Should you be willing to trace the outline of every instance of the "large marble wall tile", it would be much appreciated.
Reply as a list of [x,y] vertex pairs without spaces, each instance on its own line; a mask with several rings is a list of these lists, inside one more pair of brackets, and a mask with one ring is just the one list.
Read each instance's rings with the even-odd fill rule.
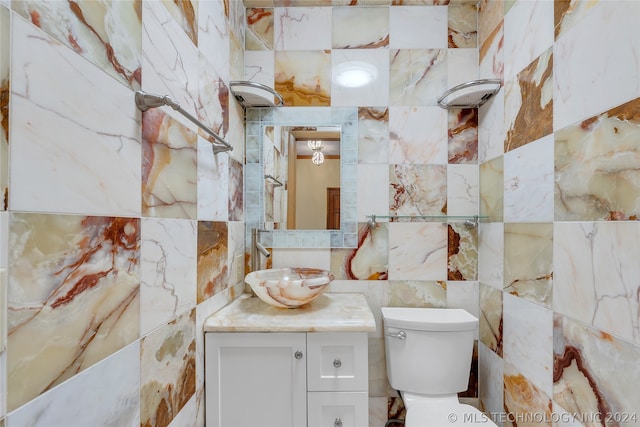
[[199,12],[198,45],[199,51],[214,68],[216,74],[225,82],[229,82],[230,68],[230,53],[228,13],[225,2],[211,1],[199,2],[198,8]]
[[331,49],[332,45],[332,9],[328,7],[285,7],[287,8],[276,7],[274,10],[274,44],[276,50],[285,50],[289,51],[302,50],[320,50]]
[[478,229],[478,280],[484,284],[499,290],[503,290],[504,272],[504,223],[480,223]]
[[503,374],[504,360],[483,343],[479,341],[478,346],[478,366],[479,376],[478,381],[479,385],[478,394],[483,408],[490,414],[496,414],[504,412]]
[[274,9],[270,8],[247,8],[246,13],[245,48],[245,50],[265,50],[269,51],[274,49]]
[[[465,310],[479,319],[480,317],[479,294],[479,282],[475,281],[454,281],[448,280],[446,284],[446,307],[451,308],[460,308]],[[479,333],[476,329],[476,339],[479,339]]]
[[388,216],[389,212],[389,192],[380,189],[389,188],[389,165],[377,164],[366,165],[362,164],[357,166],[358,176],[357,203],[358,220],[363,221],[367,221],[369,216],[374,215]]
[[503,292],[486,285],[481,282],[479,293],[480,310],[479,325],[479,337],[480,341],[499,356],[503,357]]
[[229,281],[230,287],[240,283],[244,286],[245,266],[245,245],[244,241],[245,233],[245,222],[227,222],[228,232],[228,263],[230,272],[238,271],[241,272],[241,278],[237,282],[236,277],[229,277]]
[[550,48],[536,59],[517,75],[517,79],[505,81],[505,126],[507,130],[504,151],[507,152],[548,135],[553,132],[553,94],[552,79],[553,63],[552,52]]
[[171,0],[160,0],[168,12],[178,24],[180,27],[193,43],[193,44],[197,46],[198,40],[198,24],[197,20],[198,14],[198,8],[199,2],[192,0],[186,0],[178,2]]
[[561,129],[575,122],[594,115],[613,106],[618,105],[640,96],[640,83],[637,77],[640,72],[640,28],[637,24],[640,14],[640,2],[630,1],[613,2],[609,1],[600,1],[592,11],[558,39],[554,46],[554,129]]
[[70,380],[63,383],[50,392],[43,394],[7,416],[8,426],[111,426],[140,427],[140,341],[135,341],[98,364],[79,373]]
[[[156,1],[144,1],[142,5],[143,24],[142,41],[143,56],[142,65],[144,78],[143,89],[148,92],[160,95],[168,95],[190,114],[196,116],[198,88],[198,50],[192,41],[162,2]],[[191,128],[196,129],[194,125],[184,117],[176,112],[171,112],[176,120]]]
[[277,51],[275,55],[275,88],[284,99],[287,106],[329,106],[331,102],[331,55],[329,51]]
[[195,334],[196,312],[195,307],[169,323],[143,338],[140,345],[140,363],[141,367],[140,378],[140,426],[166,427],[192,397],[195,393],[196,373],[196,349]]
[[447,286],[445,281],[392,281],[389,282],[389,296],[388,305],[395,307],[430,307],[443,308],[447,307]]
[[478,34],[479,44],[484,44],[487,39],[490,38],[490,34],[494,32],[495,29],[501,25],[504,17],[504,11],[502,1],[490,0],[480,0],[478,4]]
[[218,221],[227,221],[229,217],[229,194],[221,189],[230,189],[229,158],[226,154],[214,155],[212,149],[211,144],[199,136],[198,141],[197,163],[198,161],[197,174],[197,217],[199,220]]
[[393,49],[441,49],[448,47],[448,8],[444,6],[416,7],[407,6],[390,7],[389,14],[390,40],[389,46]]
[[563,0],[554,2],[554,35],[556,40],[564,34],[578,22],[587,15],[600,0],[583,1],[579,0]]
[[388,164],[389,142],[389,107],[362,107],[358,109],[358,164]]
[[552,222],[554,217],[554,139],[553,134],[509,152],[504,155],[504,220],[508,222]]
[[500,221],[503,219],[504,205],[504,193],[503,189],[504,175],[504,160],[502,155],[490,161],[481,164],[479,169],[480,185],[480,215],[487,218],[490,221]]
[[467,226],[465,223],[448,223],[448,275],[447,279],[460,281],[469,280],[477,280],[477,265],[478,255],[477,232],[476,228]]
[[504,340],[503,357],[505,362],[511,365],[514,369],[548,396],[552,396],[553,350],[553,312],[549,309],[509,294],[503,294],[503,334]]
[[389,280],[446,280],[447,274],[447,225],[440,223],[389,223]]
[[[199,54],[199,77],[198,81],[199,85],[197,106],[198,118],[205,126],[224,139],[228,139],[229,127],[229,104],[231,95],[227,86],[204,55]],[[219,144],[216,140],[201,129],[196,130],[206,139],[214,143]]]
[[9,141],[9,109],[10,87],[10,51],[11,47],[10,40],[10,10],[0,4],[0,195],[1,199],[0,204],[0,210],[8,210],[8,181],[9,149],[8,145]]
[[264,84],[270,87],[274,87],[274,68],[275,56],[273,51],[245,51],[244,56],[244,80],[252,81]]
[[597,220],[602,219],[613,220],[636,219],[640,213],[640,175],[636,167],[640,159],[640,97],[613,109],[556,132],[555,137],[555,220]]
[[479,183],[478,170],[477,165],[453,165],[451,164],[447,166],[447,214],[451,216],[473,216],[478,214]]
[[[376,49],[372,50],[364,49],[334,49],[331,53],[332,71],[331,106],[357,106],[361,107],[372,106],[385,106],[389,104],[389,55],[387,49]],[[369,71],[375,79],[365,85],[352,87],[341,85],[337,77],[340,73],[350,69],[355,64],[360,64],[371,69]]]
[[547,426],[552,427],[552,416],[551,411],[552,407],[551,396],[544,391],[523,375],[512,365],[505,360],[504,365],[504,411],[496,415],[497,421],[501,421],[504,426],[523,427]]
[[197,302],[198,304],[226,289],[228,286],[229,273],[228,266],[228,228],[227,223],[221,222],[210,222],[198,221],[197,270]]
[[555,311],[581,321],[608,333],[613,334],[640,345],[640,318],[638,300],[640,289],[637,278],[640,274],[640,266],[637,261],[639,256],[640,222],[555,222],[554,227],[554,277],[553,306]]
[[553,29],[554,21],[554,2],[546,1],[522,1],[516,3],[504,19],[504,31],[505,81],[513,79],[520,71],[526,67],[535,59],[551,48],[554,41]]
[[407,106],[437,106],[437,100],[447,88],[447,49],[405,49],[399,50],[395,49],[390,51],[390,105]]
[[448,164],[471,164],[476,165],[478,161],[478,109],[472,108],[470,109],[456,109],[448,110]]
[[138,338],[140,321],[139,312],[140,274],[139,270],[140,220],[132,218],[87,217],[13,213],[10,220],[10,237],[8,300],[8,354],[7,359],[8,409],[12,410],[101,360]]
[[553,258],[553,223],[538,223],[526,224],[504,224],[504,290],[511,294],[544,306],[548,308],[552,308]]
[[140,295],[141,315],[141,332],[143,336],[178,316],[196,305],[196,279],[197,225],[195,221],[185,220],[142,218],[141,229],[141,288]]
[[244,220],[244,209],[243,190],[244,186],[243,181],[243,165],[234,159],[230,159],[229,168],[229,187],[228,191],[229,199],[229,221],[240,221]]
[[373,230],[365,223],[359,224],[358,239],[358,248],[346,251],[342,261],[340,271],[336,271],[337,266],[333,261],[333,250],[332,253],[332,266],[331,270],[336,272],[340,278],[341,277],[352,280],[386,280],[388,276],[389,262],[389,240],[388,223],[378,222]]
[[42,1],[12,1],[12,9],[60,42],[122,83],[135,90],[140,88],[141,74],[141,33],[142,29],[140,5],[131,1],[99,2],[90,1],[80,2]]
[[389,7],[372,7],[364,8],[342,7],[334,7],[332,11],[332,48],[337,49],[358,49],[383,48],[389,45]]
[[197,172],[195,166],[197,162],[197,135],[165,113],[160,109],[151,109],[143,113],[142,134],[143,160],[142,165],[142,190],[143,194],[142,211],[145,216],[191,219],[197,218]]
[[451,48],[447,50],[447,88],[471,81],[479,79],[479,59],[478,50],[475,48],[468,48],[464,49],[456,48]]
[[477,48],[478,24],[478,5],[473,3],[453,3],[448,6],[448,48]]
[[447,182],[447,165],[409,165],[389,165],[389,200],[390,204],[389,211],[390,215],[407,216],[441,216],[447,214],[446,204],[447,200],[446,188]]
[[501,90],[482,106],[478,110],[478,161],[481,163],[495,158],[504,154],[504,142],[506,138],[506,131],[504,123],[504,90]]
[[[22,19],[12,19],[12,43],[22,48],[13,50],[11,92],[11,166],[10,171],[11,193],[10,210],[135,216],[140,214],[140,178],[139,115],[130,90],[39,30]],[[86,94],[91,94],[91,102],[87,103]]]
[[586,327],[567,317],[556,315],[554,319],[554,344],[553,399],[570,414],[578,414],[578,421],[586,425],[610,425],[631,426],[638,422],[640,403],[640,394],[637,387],[640,382],[640,369],[637,362],[640,357],[640,347],[618,339],[606,333]]
[[418,165],[447,164],[448,146],[447,127],[447,111],[438,107],[415,107],[391,107],[389,111],[389,162],[393,164],[411,164]]

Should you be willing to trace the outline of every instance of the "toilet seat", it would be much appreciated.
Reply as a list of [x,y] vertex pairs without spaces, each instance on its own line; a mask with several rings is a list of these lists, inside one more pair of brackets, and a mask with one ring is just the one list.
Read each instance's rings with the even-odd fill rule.
[[454,426],[459,427],[463,426],[474,427],[497,427],[497,425],[486,415],[473,406],[459,403],[457,396],[452,396],[448,398],[430,397],[417,396],[405,393],[404,395],[406,410],[405,427],[439,427]]

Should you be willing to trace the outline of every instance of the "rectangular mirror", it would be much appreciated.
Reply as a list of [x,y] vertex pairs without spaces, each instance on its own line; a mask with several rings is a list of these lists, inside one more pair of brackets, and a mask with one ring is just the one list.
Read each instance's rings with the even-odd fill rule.
[[357,247],[356,193],[357,189],[357,107],[282,107],[247,109],[246,117],[245,209],[247,232],[254,228],[269,231],[261,234],[261,242],[270,247],[316,248],[331,247]]

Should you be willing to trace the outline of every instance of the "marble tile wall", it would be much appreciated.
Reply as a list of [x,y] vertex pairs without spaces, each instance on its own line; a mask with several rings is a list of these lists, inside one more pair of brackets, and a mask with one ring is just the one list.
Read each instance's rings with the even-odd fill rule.
[[481,318],[479,352],[479,396],[486,409],[501,426],[636,425],[640,416],[640,342],[638,338],[638,304],[637,259],[640,254],[639,240],[637,155],[640,148],[640,61],[640,3],[623,1],[503,1],[484,0],[479,3],[479,55],[481,75],[501,78],[505,84],[500,94],[479,109],[480,210],[490,221],[479,225],[479,286]]
[[[243,156],[243,110],[229,97],[228,82],[243,76],[244,6],[238,2],[100,1],[62,2],[38,1],[0,1],[0,186],[2,193],[0,223],[0,426],[204,426],[204,366],[202,321],[240,293],[243,287],[230,272],[244,269]],[[214,155],[204,133],[167,106],[141,113],[133,102],[135,89],[169,96],[234,146],[233,152]]]

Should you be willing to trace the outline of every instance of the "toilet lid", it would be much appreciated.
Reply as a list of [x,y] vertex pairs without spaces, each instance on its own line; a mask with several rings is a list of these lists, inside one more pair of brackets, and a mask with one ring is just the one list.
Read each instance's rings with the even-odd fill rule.
[[448,405],[433,406],[429,405],[421,405],[412,407],[407,413],[405,421],[405,427],[437,427],[454,426],[497,427],[497,425],[487,416],[474,407],[466,404],[454,405],[456,406]]

